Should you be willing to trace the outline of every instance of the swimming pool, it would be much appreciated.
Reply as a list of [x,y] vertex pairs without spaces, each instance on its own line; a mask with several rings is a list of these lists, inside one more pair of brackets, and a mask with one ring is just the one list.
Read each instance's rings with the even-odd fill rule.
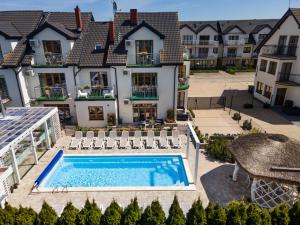
[[38,189],[51,190],[66,187],[70,190],[92,190],[110,188],[120,188],[139,189],[160,187],[164,188],[169,187],[187,187],[190,183],[186,170],[187,165],[183,158],[180,154],[176,155],[167,155],[122,155],[98,156],[92,155],[85,156],[73,155],[63,155],[48,173],[40,184]]

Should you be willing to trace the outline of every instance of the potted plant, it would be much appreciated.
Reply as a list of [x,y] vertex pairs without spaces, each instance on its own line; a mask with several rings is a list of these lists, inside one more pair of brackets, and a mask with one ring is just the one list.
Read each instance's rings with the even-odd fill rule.
[[165,120],[167,124],[174,124],[175,122],[175,114],[173,109],[169,109],[168,111],[167,109],[167,116]]
[[89,85],[86,85],[84,86],[82,91],[85,93],[89,93],[90,87]]
[[107,120],[108,126],[116,126],[116,115],[113,113],[108,113],[107,116]]
[[45,86],[44,89],[45,96],[49,97],[50,95],[51,88],[49,86]]
[[240,113],[236,112],[236,114],[235,112],[232,118],[234,119],[232,120],[240,121],[241,120],[241,116]]

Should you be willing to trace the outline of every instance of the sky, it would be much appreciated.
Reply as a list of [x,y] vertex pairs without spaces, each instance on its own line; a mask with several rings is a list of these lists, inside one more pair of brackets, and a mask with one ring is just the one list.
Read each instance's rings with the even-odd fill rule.
[[[285,13],[289,6],[289,0],[116,0],[119,10],[124,11],[129,11],[130,8],[136,8],[140,11],[178,11],[180,20],[215,20],[238,19],[250,19],[273,18],[280,18]],[[106,21],[112,19],[112,0],[0,0],[0,10],[26,10],[30,9],[37,10],[41,9],[47,11],[72,11],[77,4],[80,7],[82,11],[92,11],[95,19],[99,21]],[[300,8],[300,0],[291,0],[291,7]]]

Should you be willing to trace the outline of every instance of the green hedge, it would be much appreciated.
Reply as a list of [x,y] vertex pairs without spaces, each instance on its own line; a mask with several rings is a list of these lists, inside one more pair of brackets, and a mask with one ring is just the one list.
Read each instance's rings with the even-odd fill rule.
[[211,202],[205,210],[200,199],[196,200],[185,216],[178,200],[175,196],[167,217],[158,200],[153,201],[150,205],[145,208],[143,212],[136,198],[124,209],[114,200],[103,214],[94,201],[87,200],[84,207],[80,210],[74,207],[71,202],[67,203],[60,217],[56,213],[53,208],[44,202],[40,212],[36,213],[33,209],[20,207],[19,209],[11,207],[7,203],[4,209],[0,209],[0,225],[101,225],[193,225],[300,225],[300,202],[296,202],[293,207],[289,209],[286,205],[281,205],[270,210],[262,209],[253,204],[249,204],[242,201],[234,201],[223,207],[219,204],[213,205]]
[[229,145],[230,145],[232,141],[231,136],[216,136],[214,137],[210,137],[207,144],[205,148],[206,153],[214,158],[219,160],[222,161],[232,163],[234,162],[234,159],[232,155],[229,150]]

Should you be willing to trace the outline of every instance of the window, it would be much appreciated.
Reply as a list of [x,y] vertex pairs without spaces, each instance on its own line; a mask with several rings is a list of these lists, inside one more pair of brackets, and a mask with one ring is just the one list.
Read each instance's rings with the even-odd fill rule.
[[271,86],[265,85],[264,92],[264,96],[269,99],[270,99],[272,90],[272,87]]
[[214,41],[218,41],[219,39],[218,35],[214,35]]
[[146,64],[152,64],[154,63],[153,52],[153,40],[136,40],[136,63],[139,64],[145,65]]
[[108,86],[108,82],[107,73],[105,72],[90,72],[91,86],[94,87],[106,87]]
[[59,40],[44,40],[43,43],[44,52],[45,54],[48,53],[57,53],[61,54],[61,45]]
[[193,40],[193,35],[183,35],[183,44],[192,44]]
[[135,86],[156,86],[157,82],[157,74],[155,73],[133,73],[132,76],[132,85]]
[[263,90],[263,83],[259,82],[257,82],[256,88],[256,92],[260,94],[262,94]]
[[260,71],[265,72],[266,72],[267,64],[268,61],[263,59],[262,59],[260,63]]
[[267,36],[269,34],[259,34],[259,38],[258,36],[259,41],[260,41],[264,40]]
[[3,54],[2,49],[0,44],[0,64],[2,62],[3,58]]
[[214,54],[218,54],[218,48],[213,48],[213,52]]
[[133,121],[136,122],[148,120],[152,119],[156,119],[157,115],[157,104],[133,104]]
[[58,86],[64,86],[66,83],[65,79],[65,75],[62,73],[40,73],[39,75],[40,83],[42,87],[49,86],[49,87]]
[[239,40],[239,35],[230,35],[228,38],[228,40]]
[[243,52],[244,53],[251,53],[251,47],[244,47]]
[[275,75],[277,67],[277,62],[273,62],[271,61],[269,66],[268,73],[273,74],[271,75]]
[[235,48],[228,48],[227,53],[228,57],[236,57],[237,55],[237,49]]
[[104,120],[103,107],[101,106],[88,106],[89,118],[89,120]]
[[0,77],[0,95],[2,98],[3,99],[9,99],[8,89],[6,83],[6,82],[4,77]]
[[201,35],[203,36],[199,36],[199,44],[206,45],[209,43],[210,37],[209,35]]
[[208,55],[208,50],[210,49],[206,48],[199,48],[198,53],[200,58],[206,58]]

